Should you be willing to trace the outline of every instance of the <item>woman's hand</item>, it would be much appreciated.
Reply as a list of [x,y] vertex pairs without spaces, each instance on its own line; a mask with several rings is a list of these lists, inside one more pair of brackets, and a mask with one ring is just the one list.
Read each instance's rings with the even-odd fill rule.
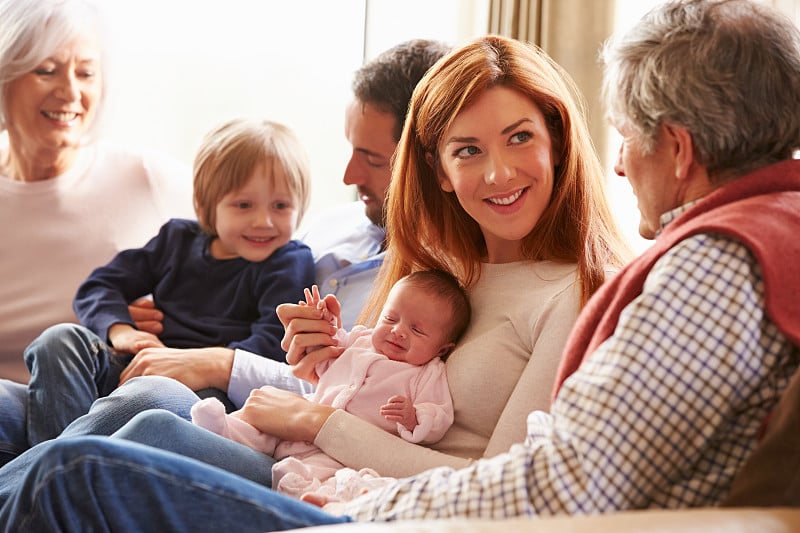
[[223,391],[227,391],[233,364],[234,350],[227,348],[216,347],[212,348],[186,349],[164,348],[149,348],[139,351],[120,375],[120,385],[134,377],[148,375],[158,375],[175,379],[193,390],[199,390],[207,388],[216,388]]
[[277,437],[284,440],[313,442],[324,423],[335,410],[334,408],[308,401],[304,397],[294,393],[268,386],[253,390],[243,406],[239,411],[240,418],[263,432]]
[[129,305],[128,309],[132,319],[136,325],[138,330],[156,335],[160,334],[163,330],[162,319],[163,321],[163,313],[159,310],[155,308],[155,303],[149,298],[144,297],[138,299]]
[[[278,316],[285,328],[285,332],[281,345],[287,353],[286,360],[293,368],[293,372],[297,377],[313,383],[319,381],[314,369],[316,364],[327,359],[338,357],[342,352],[333,336],[336,332],[336,328],[323,317],[323,310],[303,304],[283,304],[278,306],[277,311]],[[337,324],[341,321],[341,309],[338,301],[333,295],[329,295],[324,298],[326,309],[337,318]],[[312,352],[306,353],[309,348],[313,348]]]

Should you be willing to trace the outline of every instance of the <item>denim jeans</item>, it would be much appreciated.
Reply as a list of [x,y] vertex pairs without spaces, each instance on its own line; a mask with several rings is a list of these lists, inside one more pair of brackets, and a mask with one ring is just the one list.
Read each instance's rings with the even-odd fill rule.
[[22,384],[8,380],[0,379],[0,467],[29,448],[26,431],[27,409],[27,387]]
[[[148,409],[165,409],[189,420],[191,406],[198,400],[197,396],[179,382],[166,378],[153,376],[134,378],[108,396],[100,399],[93,404],[88,413],[72,422],[64,431],[63,435],[86,435],[90,434],[109,435],[116,431],[137,414]],[[27,385],[0,379],[0,467],[18,457],[29,449],[27,433],[27,414],[28,392]],[[4,483],[5,477],[0,474],[0,487]],[[0,472],[7,472],[4,467]]]
[[[241,444],[194,425],[190,422],[166,410],[148,410],[137,415],[119,430],[112,434],[112,438],[119,438],[139,443],[192,458],[235,474],[267,487],[271,487],[272,481],[271,468],[275,461],[272,457]],[[0,468],[0,476],[4,472]]]
[[[156,376],[134,378],[108,396],[96,401],[87,414],[73,421],[57,439],[82,435],[112,435],[139,413],[153,409],[165,409],[184,419],[190,419],[190,408],[199,399],[191,390],[175,380]],[[15,488],[30,464],[46,452],[53,441],[47,441],[28,449],[24,423],[25,417],[26,387],[12,382],[0,381],[0,447],[5,453],[1,455],[8,461],[0,470],[0,506]],[[152,435],[143,436],[155,441],[156,437]],[[6,411],[5,407],[14,407],[14,411]]]
[[89,329],[73,324],[58,324],[47,329],[25,349],[24,358],[32,377],[28,385],[27,420],[27,430],[28,444],[32,446],[56,437],[73,421],[87,413],[95,400],[108,395],[118,386],[120,374],[131,359],[130,355],[117,353]]
[[[132,359],[131,355],[118,353],[87,328],[73,324],[58,324],[47,329],[26,348],[24,357],[31,374],[27,395],[27,439],[30,447],[58,436],[70,423],[88,412],[94,401],[109,394],[117,388],[120,374]],[[229,412],[236,409],[224,393],[216,389],[204,389],[196,393],[201,397],[215,397],[221,401]]]
[[[87,415],[79,418],[67,427],[58,439],[86,435],[110,435],[114,438],[124,439],[190,457],[218,467],[268,487],[271,486],[271,469],[274,459],[253,449],[200,428],[188,421],[191,406],[198,400],[197,396],[179,382],[166,378],[153,376],[134,378],[108,396],[95,402]],[[35,446],[0,468],[0,506],[10,497],[32,463],[43,454],[47,453],[53,441],[46,441]]]
[[97,437],[70,437],[57,439],[44,444],[49,450],[31,463],[12,495],[0,507],[0,522],[3,531],[53,531],[57,530],[128,531],[218,531],[257,532],[281,530],[349,521],[348,517],[334,517],[313,506],[277,493],[259,484],[192,459],[121,439]]

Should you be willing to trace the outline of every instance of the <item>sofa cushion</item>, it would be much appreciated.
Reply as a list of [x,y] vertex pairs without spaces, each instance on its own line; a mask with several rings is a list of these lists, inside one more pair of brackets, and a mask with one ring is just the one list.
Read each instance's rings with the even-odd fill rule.
[[771,415],[763,440],[752,453],[734,479],[729,494],[721,505],[728,507],[765,507],[769,506],[788,507],[800,507],[800,371],[796,372]]
[[704,508],[706,509],[630,511],[593,516],[526,518],[502,520],[469,520],[465,519],[445,520],[404,521],[384,523],[356,523],[325,526],[295,530],[299,533],[449,533],[512,533],[520,531],[535,533],[594,533],[603,532],[626,533],[673,533],[794,533],[800,530],[800,509],[724,509]]

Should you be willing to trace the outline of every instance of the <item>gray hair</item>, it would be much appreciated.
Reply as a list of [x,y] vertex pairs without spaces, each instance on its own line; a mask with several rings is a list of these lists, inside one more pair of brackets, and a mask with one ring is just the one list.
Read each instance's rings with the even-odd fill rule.
[[106,58],[108,40],[100,11],[96,5],[84,0],[0,0],[0,132],[6,131],[7,104],[6,97],[9,83],[32,71],[40,64],[74,39],[91,31],[96,34],[101,44],[101,67],[103,75],[103,89],[95,113],[95,118],[89,129],[89,136],[94,135],[98,131],[106,104],[108,62]]
[[661,125],[667,123],[681,126],[691,133],[697,161],[706,166],[712,181],[719,182],[790,157],[800,145],[800,33],[791,20],[768,6],[748,0],[675,0],[656,7],[625,35],[607,42],[601,52],[605,67],[603,96],[612,124],[630,129],[645,151],[653,149]]

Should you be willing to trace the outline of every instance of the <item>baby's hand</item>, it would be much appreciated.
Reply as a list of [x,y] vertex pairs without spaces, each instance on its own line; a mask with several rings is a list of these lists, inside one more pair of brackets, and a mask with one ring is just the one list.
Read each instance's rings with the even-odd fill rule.
[[399,423],[405,427],[409,431],[413,431],[417,425],[416,410],[410,398],[403,396],[397,395],[390,398],[385,405],[381,406],[380,413],[386,420]]
[[311,289],[305,288],[304,291],[306,302],[300,302],[300,304],[315,307],[323,312],[322,318],[331,323],[334,327],[338,327],[336,316],[329,311],[327,307],[327,302],[321,296],[317,285],[313,285]]

